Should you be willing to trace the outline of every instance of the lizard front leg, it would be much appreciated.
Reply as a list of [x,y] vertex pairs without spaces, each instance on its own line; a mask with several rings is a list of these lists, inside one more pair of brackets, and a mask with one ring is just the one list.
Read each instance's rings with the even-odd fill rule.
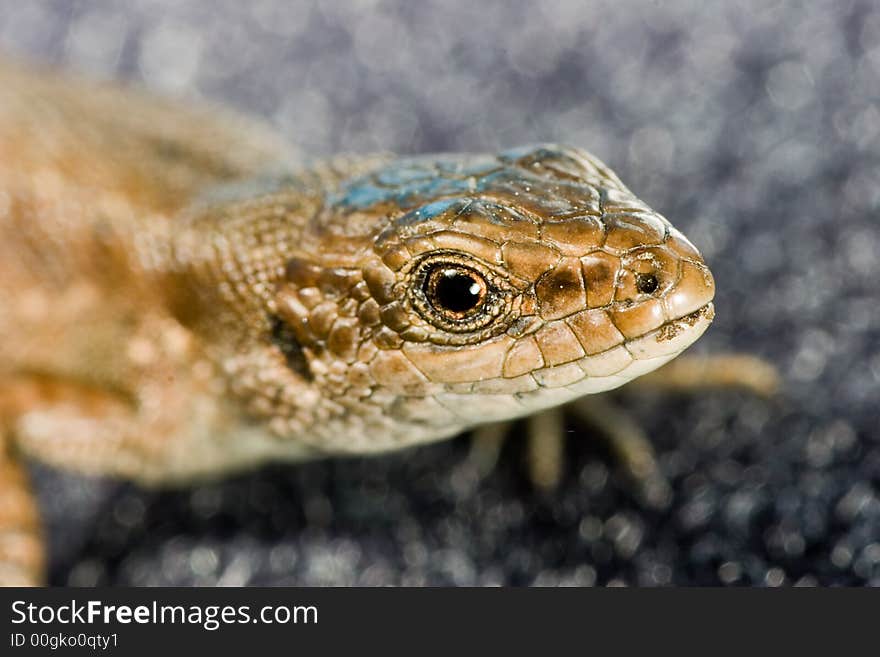
[[48,462],[86,472],[103,472],[111,462],[118,469],[126,466],[123,457],[127,440],[135,431],[134,416],[127,404],[116,395],[80,384],[36,376],[18,376],[0,382],[0,586],[36,586],[46,583],[45,537],[38,508],[24,464],[24,457],[33,456]]
[[210,431],[196,432],[198,411],[179,387],[171,383],[138,401],[129,400],[118,392],[48,377],[20,377],[0,382],[0,585],[40,585],[45,583],[46,573],[44,535],[38,509],[23,462],[26,457],[84,474],[121,476],[147,483],[185,481],[191,470],[211,469],[210,450],[196,451],[200,436],[213,436]]
[[12,432],[8,422],[15,408],[21,405],[24,397],[9,385],[0,384],[0,586],[36,586],[45,582],[45,546],[41,520],[36,502],[24,464],[12,441]]
[[[192,380],[182,376],[151,377],[143,380],[134,397],[117,391],[50,376],[21,376],[0,380],[0,585],[39,585],[46,582],[44,538],[38,510],[22,460],[28,457],[59,467],[85,474],[120,476],[146,483],[171,483],[224,467],[215,460],[225,455],[212,441],[220,439],[216,406],[198,395]],[[231,449],[234,465],[240,453]]]
[[0,498],[0,586],[34,586],[43,583],[45,576],[45,553],[43,532],[35,499],[23,464],[5,436],[0,435]]

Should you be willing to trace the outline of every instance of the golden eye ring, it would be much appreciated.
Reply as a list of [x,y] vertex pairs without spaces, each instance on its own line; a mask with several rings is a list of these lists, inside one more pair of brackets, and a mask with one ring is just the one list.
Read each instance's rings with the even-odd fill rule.
[[510,303],[507,287],[488,267],[463,253],[435,253],[416,265],[410,288],[410,299],[413,306],[422,318],[434,327],[450,333],[472,333],[485,329],[506,312]]

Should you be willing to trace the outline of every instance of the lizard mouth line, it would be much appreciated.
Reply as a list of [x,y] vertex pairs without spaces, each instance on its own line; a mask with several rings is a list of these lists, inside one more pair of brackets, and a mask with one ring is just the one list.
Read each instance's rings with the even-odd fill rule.
[[698,338],[708,327],[715,315],[715,311],[713,302],[709,302],[696,310],[687,314],[665,322],[656,328],[641,335],[626,341],[623,344],[637,360],[641,360],[664,356],[671,356],[681,352]]
[[708,302],[707,304],[690,313],[675,319],[668,321],[653,331],[646,334],[642,337],[656,333],[658,342],[669,340],[675,337],[688,328],[692,328],[702,320],[710,322],[714,319],[715,313],[713,302]]

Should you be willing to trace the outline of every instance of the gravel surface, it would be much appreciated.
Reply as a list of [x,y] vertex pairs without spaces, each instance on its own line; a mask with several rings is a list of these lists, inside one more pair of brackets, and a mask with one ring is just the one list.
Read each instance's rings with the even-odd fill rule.
[[880,584],[880,290],[880,8],[873,2],[505,2],[380,2],[317,3],[153,0],[102,2],[0,0],[0,49],[98,75],[137,80],[166,93],[214,99],[270,121],[305,152],[483,150],[551,139],[587,147],[609,163],[636,193],[673,220],[700,248],[717,276],[717,320],[695,350],[709,352],[736,349],[760,355],[777,365],[785,380],[784,394],[769,402],[731,391],[682,396],[621,393],[620,399],[649,432],[675,493],[669,510],[644,509],[599,444],[584,430],[572,425],[567,473],[559,491],[542,497],[531,490],[524,475],[522,440],[510,441],[494,474],[480,481],[468,465],[465,439],[383,457],[271,468],[198,489],[156,492],[34,468],[50,531],[53,584],[664,585],[668,584],[841,585]]

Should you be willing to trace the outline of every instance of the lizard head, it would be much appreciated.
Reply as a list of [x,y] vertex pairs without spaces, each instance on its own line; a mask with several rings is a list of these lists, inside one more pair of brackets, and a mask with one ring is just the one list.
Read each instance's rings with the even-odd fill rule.
[[410,427],[427,427],[424,439],[445,435],[482,422],[519,416],[584,395],[613,389],[668,362],[697,339],[713,319],[714,280],[695,247],[665,219],[636,198],[607,167],[584,151],[556,146],[536,146],[489,156],[443,156],[396,160],[342,184],[312,221],[310,254],[289,259],[277,301],[279,316],[295,332],[313,372],[334,387],[340,404],[376,403]]

